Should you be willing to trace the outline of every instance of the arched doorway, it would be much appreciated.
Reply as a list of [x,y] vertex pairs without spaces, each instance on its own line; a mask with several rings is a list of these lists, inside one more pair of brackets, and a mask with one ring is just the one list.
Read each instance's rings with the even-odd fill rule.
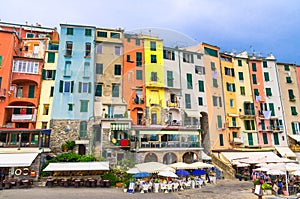
[[78,154],[81,155],[86,155],[86,149],[85,145],[81,144],[79,144],[78,147]]
[[193,152],[187,152],[183,155],[182,159],[183,157],[183,162],[187,163],[191,163],[195,162],[198,158],[196,154]]
[[177,162],[177,157],[174,153],[168,152],[170,153],[166,153],[163,158],[163,163],[166,164],[172,164]]
[[153,153],[148,153],[145,157],[144,161],[145,163],[148,162],[157,162],[158,160],[157,155]]

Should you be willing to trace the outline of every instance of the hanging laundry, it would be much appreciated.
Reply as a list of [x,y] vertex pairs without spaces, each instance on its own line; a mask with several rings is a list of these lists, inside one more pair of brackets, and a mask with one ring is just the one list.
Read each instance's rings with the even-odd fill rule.
[[217,71],[214,71],[213,74],[213,79],[217,79],[218,75]]
[[263,111],[264,118],[266,119],[270,119],[271,115],[272,112],[270,111]]

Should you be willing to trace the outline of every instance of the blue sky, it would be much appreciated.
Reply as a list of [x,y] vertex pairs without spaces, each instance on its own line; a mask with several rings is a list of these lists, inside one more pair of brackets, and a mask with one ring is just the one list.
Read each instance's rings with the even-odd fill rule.
[[[166,30],[164,35],[172,35],[172,41],[165,37],[165,41],[175,45],[176,44],[183,45],[187,43],[199,43],[204,42],[221,47],[221,51],[237,51],[246,50],[250,52],[254,51],[265,56],[272,51],[278,62],[295,63],[300,65],[300,39],[299,35],[300,23],[300,2],[296,0],[244,0],[246,1],[235,0],[124,0],[102,1],[104,0],[54,0],[48,1],[26,0],[3,0],[0,9],[0,19],[5,22],[20,23],[24,24],[27,20],[28,24],[38,23],[47,27],[59,27],[60,23],[78,24],[109,28],[121,28],[127,31],[132,31],[142,29],[146,30],[155,28],[161,31]],[[156,34],[155,31],[150,34]]]

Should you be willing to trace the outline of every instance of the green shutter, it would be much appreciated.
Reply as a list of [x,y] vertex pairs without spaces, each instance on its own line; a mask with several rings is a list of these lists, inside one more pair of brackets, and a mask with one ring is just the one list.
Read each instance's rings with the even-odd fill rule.
[[253,84],[257,84],[257,79],[255,74],[252,74],[252,80]]
[[73,93],[74,83],[74,81],[71,81],[71,93]]
[[220,146],[224,146],[223,134],[219,134]]
[[218,128],[222,128],[222,118],[219,114],[217,117],[218,124]]
[[254,92],[255,96],[259,96],[259,92],[258,89],[254,89]]
[[238,73],[239,77],[239,80],[244,80],[243,73],[244,72],[240,72]]
[[56,72],[56,70],[53,70],[52,73],[52,80],[55,80]]
[[2,66],[2,56],[0,56],[0,66]]
[[238,60],[238,66],[242,66],[242,60]]
[[62,93],[63,91],[63,87],[64,81],[60,80],[59,88],[59,92]]
[[199,87],[199,92],[204,92],[204,81],[200,80],[198,81]]
[[172,53],[172,60],[175,60],[175,54],[173,50]]
[[273,133],[274,143],[275,145],[279,145],[279,138],[278,133]]
[[253,137],[252,133],[248,133],[248,143],[251,147],[254,143],[253,142]]
[[298,114],[296,110],[296,108],[297,107],[293,106],[291,108],[292,115],[297,115]]
[[91,89],[92,85],[90,81],[88,84],[88,93],[91,93]]
[[255,121],[253,120],[251,120],[251,130],[255,130]]
[[173,72],[171,71],[167,71],[167,86],[169,87],[173,87]]
[[78,93],[81,93],[82,87],[82,82],[79,82],[78,91]]
[[95,97],[96,96],[102,96],[102,84],[98,84],[96,87]]
[[266,95],[268,96],[272,96],[272,93],[271,88],[266,88]]
[[207,56],[208,55],[215,57],[218,57],[218,51],[205,47],[204,48],[204,52]]
[[263,61],[263,67],[266,68],[267,68],[267,61]]
[[34,98],[35,85],[34,87],[34,85],[30,85],[29,88],[28,98]]
[[192,78],[192,74],[187,74],[187,87],[188,89],[192,89],[193,87]]
[[291,77],[286,77],[286,82],[288,83],[292,83],[292,81]]
[[42,71],[42,80],[45,80],[46,78],[46,70],[44,68]]
[[264,144],[268,144],[268,140],[267,135],[266,133],[263,133],[263,140]]
[[250,103],[250,105],[251,115],[255,115],[254,103]]
[[266,82],[270,81],[269,74],[268,72],[264,72],[264,78]]
[[285,71],[289,71],[290,69],[289,70],[289,65],[284,65],[284,67]]
[[252,63],[252,71],[255,71],[253,72],[257,71],[256,64],[257,63]]
[[293,134],[296,134],[296,126],[295,128],[296,123],[292,122],[291,124],[292,126],[292,130]]
[[48,58],[47,62],[50,63],[54,63],[55,61],[55,53],[51,52],[48,52]]
[[269,109],[271,112],[271,116],[275,116],[274,105],[273,103],[269,103]]
[[261,120],[261,126],[262,130],[266,130],[265,125],[265,121],[263,120]]

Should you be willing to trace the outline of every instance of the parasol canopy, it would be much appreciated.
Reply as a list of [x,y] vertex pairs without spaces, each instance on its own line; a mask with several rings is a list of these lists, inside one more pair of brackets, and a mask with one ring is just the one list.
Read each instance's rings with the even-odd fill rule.
[[174,178],[178,178],[178,176],[174,173],[170,171],[162,171],[158,173],[158,176],[169,177]]
[[149,177],[152,175],[150,173],[146,172],[140,172],[133,175],[134,178],[144,178]]
[[192,175],[199,176],[206,174],[206,171],[198,169],[192,171]]
[[177,175],[182,176],[189,176],[190,174],[188,171],[184,170],[177,170],[176,173]]

